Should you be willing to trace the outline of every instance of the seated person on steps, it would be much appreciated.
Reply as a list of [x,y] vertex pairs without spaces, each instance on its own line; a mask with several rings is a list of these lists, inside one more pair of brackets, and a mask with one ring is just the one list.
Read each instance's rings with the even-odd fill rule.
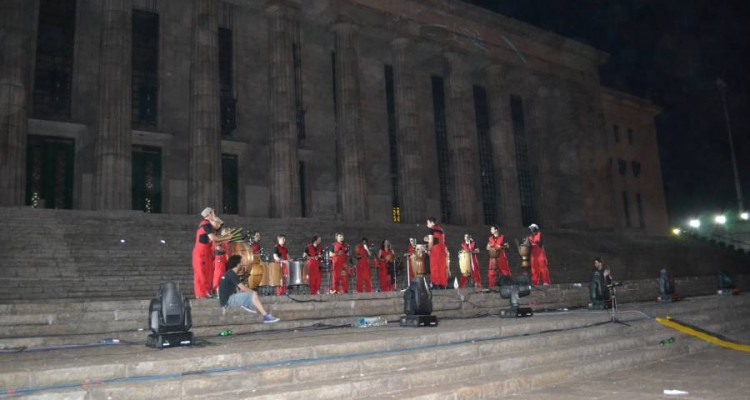
[[590,301],[589,308],[594,309],[601,309],[605,308],[610,299],[610,292],[608,287],[612,282],[609,269],[604,267],[603,260],[600,256],[594,259],[594,265],[589,286],[590,296]]
[[227,271],[223,275],[219,284],[219,301],[221,306],[226,308],[239,307],[253,314],[260,312],[263,317],[263,323],[269,323],[277,322],[280,320],[271,314],[267,313],[260,301],[256,292],[248,287],[240,280],[239,276],[245,274],[245,266],[241,264],[241,256],[237,255],[233,255],[228,260],[226,264]]

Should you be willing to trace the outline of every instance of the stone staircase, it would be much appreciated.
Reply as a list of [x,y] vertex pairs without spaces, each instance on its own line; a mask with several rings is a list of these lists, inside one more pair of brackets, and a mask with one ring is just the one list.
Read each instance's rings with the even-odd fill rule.
[[[669,304],[629,303],[621,308],[620,318],[632,326],[609,323],[608,312],[573,311],[540,313],[529,319],[467,318],[449,307],[449,299],[439,299],[441,320],[440,327],[416,329],[387,326],[367,329],[341,328],[294,324],[294,318],[271,326],[253,323],[255,317],[235,313],[203,315],[209,309],[198,303],[195,307],[203,328],[212,320],[223,322],[245,320],[246,326],[257,326],[228,337],[215,337],[218,326],[205,330],[203,346],[157,351],[138,343],[4,354],[7,367],[0,371],[0,394],[15,394],[34,399],[146,399],[159,398],[206,399],[233,398],[276,399],[406,398],[415,399],[469,399],[490,398],[641,366],[664,359],[679,357],[705,349],[711,345],[663,327],[648,317],[669,315],[725,336],[750,328],[750,297],[742,295],[733,297],[705,296]],[[272,303],[274,313],[308,312],[317,315],[359,307],[343,298],[331,303]],[[30,321],[45,321],[44,311],[63,312],[66,307],[33,310],[32,305],[12,305],[8,312],[23,312]],[[367,307],[384,309],[386,315],[395,310],[395,295],[378,294]],[[119,312],[109,304],[85,305],[92,317],[100,312]],[[660,347],[660,340],[675,336],[676,343]],[[123,302],[140,311],[144,304]],[[483,293],[473,300],[481,304]]]
[[[124,299],[147,299],[153,296],[160,281],[177,281],[187,295],[192,295],[192,277],[191,254],[198,217],[185,215],[147,214],[135,211],[98,212],[94,211],[34,209],[26,207],[0,207],[0,215],[6,227],[0,233],[0,253],[3,257],[0,267],[0,303],[58,300],[69,301]],[[558,230],[544,232],[553,283],[588,282],[593,256],[603,255],[618,280],[652,279],[658,276],[659,269],[667,266],[676,277],[711,276],[719,268],[738,274],[750,274],[750,257],[694,239],[628,234]],[[409,237],[421,238],[426,232],[424,225],[370,222],[366,224],[298,218],[294,219],[250,219],[230,215],[222,217],[229,226],[261,231],[265,247],[270,248],[277,233],[286,233],[291,256],[300,256],[304,246],[314,234],[322,235],[325,244],[332,242],[334,232],[343,231],[351,244],[366,236],[375,244],[386,238],[392,241],[397,252],[403,252]],[[460,227],[446,226],[454,276],[458,274],[457,249],[463,233],[471,233],[482,246],[488,233],[485,226]],[[522,238],[528,232],[524,229],[503,229],[507,239]],[[487,255],[480,253],[480,268],[486,285]],[[512,250],[509,255],[512,270],[517,271],[521,261]]]

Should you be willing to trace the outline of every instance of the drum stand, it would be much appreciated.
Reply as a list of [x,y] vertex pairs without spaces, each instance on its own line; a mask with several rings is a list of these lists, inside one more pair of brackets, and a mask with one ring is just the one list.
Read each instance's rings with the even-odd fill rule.
[[630,326],[630,324],[620,321],[618,315],[618,306],[616,294],[614,285],[609,284],[611,285],[607,285],[610,295],[611,304],[610,311],[610,320],[609,322],[613,323],[622,324],[620,325]]

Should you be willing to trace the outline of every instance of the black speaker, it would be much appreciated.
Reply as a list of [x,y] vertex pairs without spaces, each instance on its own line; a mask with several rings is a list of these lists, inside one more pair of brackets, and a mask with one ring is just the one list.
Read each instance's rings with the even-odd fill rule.
[[429,281],[427,277],[423,276],[419,276],[414,278],[411,282],[409,288],[404,293],[404,314],[409,315],[430,315],[432,312],[432,294],[429,287]]
[[173,282],[160,283],[157,297],[151,300],[149,307],[149,329],[154,333],[148,336],[146,346],[159,348],[192,345],[194,341],[193,333],[188,332],[192,326],[191,309],[189,300],[183,296],[177,283]]

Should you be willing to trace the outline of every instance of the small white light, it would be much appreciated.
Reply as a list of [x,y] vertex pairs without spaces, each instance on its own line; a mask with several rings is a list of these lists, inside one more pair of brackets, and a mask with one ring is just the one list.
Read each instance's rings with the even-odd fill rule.
[[673,234],[677,236],[679,236],[681,233],[681,229],[679,228],[673,228],[672,231]]
[[120,239],[120,243],[125,243],[126,242],[125,239]]
[[160,239],[160,243],[165,244],[166,244],[166,241],[162,239],[161,241]]
[[723,215],[716,215],[714,219],[715,223],[719,224],[723,224],[722,225],[726,223],[726,217]]
[[701,224],[700,220],[698,219],[691,219],[689,222],[689,226],[693,228],[699,228]]
[[750,214],[747,212],[742,212],[740,215],[740,217],[741,219],[746,221],[750,219]]

